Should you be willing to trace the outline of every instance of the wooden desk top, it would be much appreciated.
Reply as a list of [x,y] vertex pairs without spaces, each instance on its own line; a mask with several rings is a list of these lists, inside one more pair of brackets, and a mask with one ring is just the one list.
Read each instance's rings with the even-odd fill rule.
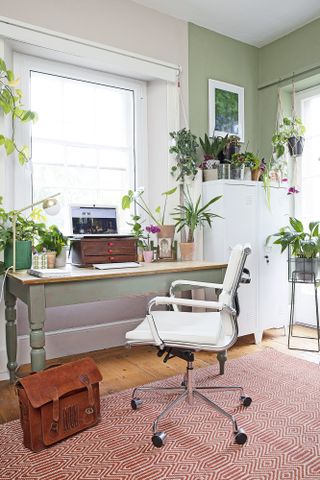
[[69,275],[57,277],[46,277],[40,278],[29,275],[25,270],[7,274],[9,278],[13,278],[25,285],[31,285],[68,282],[79,282],[83,281],[104,279],[150,275],[165,273],[181,273],[189,271],[217,269],[227,268],[227,264],[201,261],[177,261],[173,262],[157,262],[149,264],[142,263],[141,266],[134,268],[127,268],[104,270],[100,270],[92,268],[80,268],[70,265],[68,265],[62,269],[67,271]]

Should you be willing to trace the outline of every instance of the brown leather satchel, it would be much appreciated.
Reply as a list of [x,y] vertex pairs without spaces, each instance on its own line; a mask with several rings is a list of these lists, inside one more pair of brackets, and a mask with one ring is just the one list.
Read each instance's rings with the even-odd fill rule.
[[33,374],[19,380],[16,385],[18,393],[20,408],[20,419],[23,432],[24,446],[34,451],[39,451],[80,431],[94,425],[99,421],[100,413],[99,383],[102,379],[101,374],[93,360],[88,357]]

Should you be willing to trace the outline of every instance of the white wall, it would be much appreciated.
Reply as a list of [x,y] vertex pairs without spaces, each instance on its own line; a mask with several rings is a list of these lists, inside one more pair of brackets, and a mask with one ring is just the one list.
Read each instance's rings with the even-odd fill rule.
[[[44,28],[89,40],[154,58],[163,61],[182,66],[181,87],[187,112],[188,110],[188,30],[187,23],[136,4],[128,0],[63,0],[55,0],[55,2],[43,2],[43,0],[17,0],[13,3],[0,0],[0,12],[2,16]],[[174,97],[165,82],[149,82],[148,88],[149,100],[149,117],[148,126],[150,135],[148,148],[149,152],[148,174],[150,186],[150,200],[155,207],[158,203],[157,198],[161,192],[167,189],[170,182],[167,148],[166,143],[162,144],[161,148],[157,148],[152,136],[157,131],[164,141],[167,131],[163,126],[167,120],[163,109],[157,116],[157,105],[161,106],[161,102],[169,103],[175,101]],[[3,307],[0,311],[0,378],[6,370],[4,355],[5,353]],[[0,195],[4,195],[8,208],[11,208],[11,193],[6,185],[3,167],[4,159],[0,155]],[[60,308],[48,313],[48,317],[54,322],[54,316],[59,324],[64,317],[64,309]],[[20,308],[20,320],[24,326],[25,309]],[[145,299],[141,299],[141,317],[145,314]],[[81,315],[81,309],[74,307],[74,317]],[[0,41],[0,56],[4,55],[4,46]],[[103,305],[109,311],[108,322],[112,314],[107,304]],[[177,124],[168,126],[169,130],[178,128]],[[136,308],[135,317],[140,317],[139,312]],[[22,342],[26,349],[28,342]],[[129,314],[131,309],[127,301]],[[25,359],[25,355],[19,357]]]

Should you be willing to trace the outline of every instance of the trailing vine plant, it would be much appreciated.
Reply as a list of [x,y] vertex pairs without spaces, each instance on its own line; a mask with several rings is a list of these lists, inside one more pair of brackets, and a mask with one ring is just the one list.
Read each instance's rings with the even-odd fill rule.
[[23,123],[37,120],[37,115],[35,112],[23,108],[22,97],[22,91],[18,87],[19,83],[19,79],[16,79],[12,70],[8,69],[4,60],[0,57],[0,110],[2,110],[5,115],[11,116],[12,126],[12,133],[10,138],[0,133],[0,146],[4,147],[7,157],[16,151],[19,162],[22,165],[29,161],[30,157],[28,145],[18,146],[15,141],[15,121],[17,120]]

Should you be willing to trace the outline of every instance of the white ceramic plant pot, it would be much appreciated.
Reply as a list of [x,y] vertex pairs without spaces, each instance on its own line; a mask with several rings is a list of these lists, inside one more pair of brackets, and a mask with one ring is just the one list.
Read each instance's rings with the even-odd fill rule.
[[56,256],[55,267],[58,268],[64,267],[66,264],[66,257],[67,251],[66,246],[63,246],[61,251],[59,255]]
[[251,180],[251,171],[250,167],[245,167],[244,170],[244,180],[248,180],[247,181]]
[[214,169],[204,169],[203,171],[204,177],[204,179],[205,183],[207,181],[218,180],[218,169],[216,168],[212,168]]

